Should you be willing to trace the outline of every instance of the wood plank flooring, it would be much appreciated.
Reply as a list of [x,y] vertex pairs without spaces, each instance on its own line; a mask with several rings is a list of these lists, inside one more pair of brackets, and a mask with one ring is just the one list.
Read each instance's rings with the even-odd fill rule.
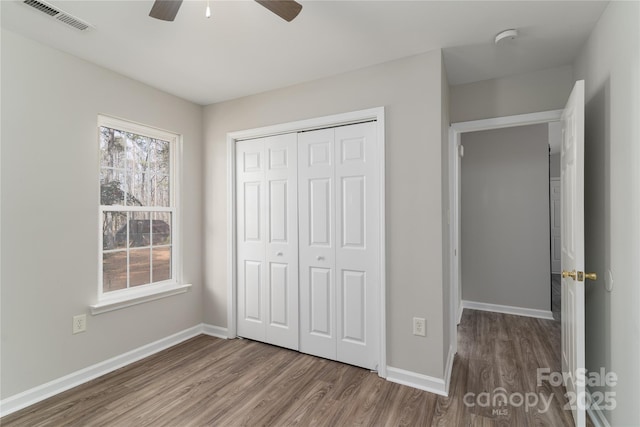
[[[247,340],[223,340],[206,336],[200,336],[1,419],[2,426],[272,426],[568,426],[573,425],[570,412],[562,410],[566,401],[563,388],[537,384],[536,371],[537,367],[547,367],[554,371],[560,371],[560,328],[558,322],[465,309],[459,329],[459,346],[453,369],[449,398],[389,382],[366,370]],[[550,410],[543,412],[541,402],[534,409],[515,405],[501,406],[465,405],[465,401],[472,402],[483,392],[492,394],[500,386],[508,393],[540,393],[551,400]]]
[[552,312],[554,320],[561,321],[561,278],[560,274],[552,274],[551,285]]

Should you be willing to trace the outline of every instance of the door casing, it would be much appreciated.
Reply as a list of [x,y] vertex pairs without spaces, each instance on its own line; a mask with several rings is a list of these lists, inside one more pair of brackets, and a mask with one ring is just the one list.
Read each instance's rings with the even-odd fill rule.
[[236,250],[236,204],[235,183],[236,171],[235,144],[239,141],[276,135],[358,123],[372,120],[376,120],[377,146],[379,161],[379,177],[380,181],[379,190],[379,242],[380,246],[379,255],[379,312],[378,375],[383,378],[387,377],[386,354],[386,275],[385,192],[385,137],[384,106],[370,109],[356,111],[292,122],[228,133],[227,138],[227,249],[228,256],[227,267],[227,338],[233,338],[237,337],[237,303]]

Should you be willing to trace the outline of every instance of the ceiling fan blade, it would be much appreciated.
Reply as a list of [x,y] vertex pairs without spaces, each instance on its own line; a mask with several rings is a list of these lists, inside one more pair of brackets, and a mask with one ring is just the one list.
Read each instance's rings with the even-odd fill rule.
[[269,10],[288,22],[292,21],[300,12],[302,9],[302,5],[293,0],[255,0],[260,4]]
[[174,21],[183,0],[156,0],[153,5],[149,15],[150,16],[157,19],[167,21]]

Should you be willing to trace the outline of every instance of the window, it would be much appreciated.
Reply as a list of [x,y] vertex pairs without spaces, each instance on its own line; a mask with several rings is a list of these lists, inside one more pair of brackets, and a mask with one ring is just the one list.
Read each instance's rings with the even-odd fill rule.
[[130,295],[133,290],[147,290],[164,285],[177,283],[177,260],[176,160],[178,135],[104,116],[99,116],[98,124],[100,161],[100,259],[99,298]]

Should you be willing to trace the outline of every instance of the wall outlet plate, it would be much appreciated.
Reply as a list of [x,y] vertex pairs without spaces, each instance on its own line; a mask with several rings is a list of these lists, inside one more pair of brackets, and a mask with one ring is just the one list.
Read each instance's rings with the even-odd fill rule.
[[73,322],[72,333],[75,334],[83,332],[87,331],[86,330],[86,314],[80,314],[82,315],[77,315],[73,317]]
[[421,336],[425,337],[426,335],[426,320],[423,318],[414,317],[413,320],[413,334],[417,336]]

